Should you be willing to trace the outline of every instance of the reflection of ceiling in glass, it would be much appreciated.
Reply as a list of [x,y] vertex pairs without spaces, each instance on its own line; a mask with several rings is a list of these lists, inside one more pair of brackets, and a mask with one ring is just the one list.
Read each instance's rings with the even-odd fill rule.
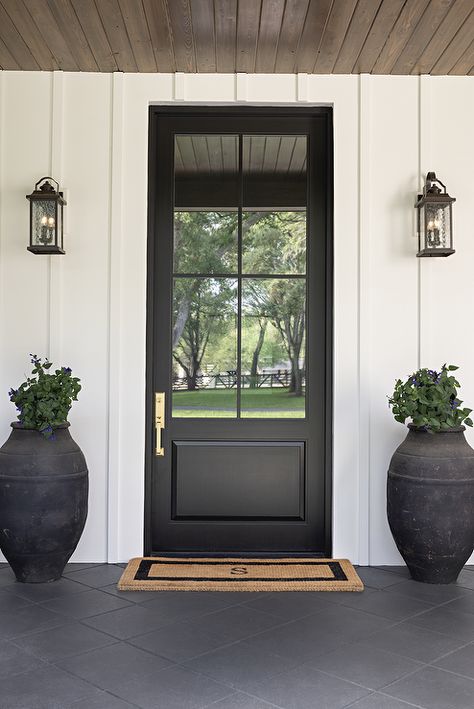
[[[222,175],[236,173],[238,169],[238,136],[222,135],[177,135],[175,147],[175,170],[177,175]],[[306,136],[243,136],[243,172],[256,175],[304,175],[306,170]]]

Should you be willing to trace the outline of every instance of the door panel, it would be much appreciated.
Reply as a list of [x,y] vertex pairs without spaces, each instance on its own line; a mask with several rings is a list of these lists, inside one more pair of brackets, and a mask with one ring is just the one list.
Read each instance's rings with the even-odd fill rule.
[[[304,512],[304,442],[246,442],[230,443],[226,441],[175,441],[173,445],[173,467],[175,506],[175,519],[194,518],[203,520],[220,518],[259,519],[271,518],[302,519]],[[273,495],[268,494],[269,488],[273,488]]]
[[[147,388],[148,411],[146,552],[172,551],[225,552],[327,552],[328,528],[330,413],[330,298],[329,196],[330,113],[323,108],[313,114],[283,115],[253,109],[251,113],[219,108],[205,116],[203,108],[180,112],[150,109],[150,129],[148,345]],[[165,428],[162,434],[163,457],[153,455],[153,392],[166,392]]]

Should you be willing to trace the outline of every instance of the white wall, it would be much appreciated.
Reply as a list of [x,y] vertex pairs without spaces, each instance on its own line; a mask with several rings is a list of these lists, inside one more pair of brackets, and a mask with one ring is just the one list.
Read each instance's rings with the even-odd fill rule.
[[[143,526],[147,150],[148,104],[187,102],[309,103],[334,105],[335,150],[334,553],[360,563],[389,564],[400,561],[384,517],[386,468],[393,450],[404,437],[404,429],[392,420],[386,400],[396,377],[405,375],[419,365],[437,367],[445,361],[461,364],[464,400],[474,403],[474,331],[468,324],[473,305],[472,271],[474,260],[472,225],[474,142],[474,77],[418,77],[270,75],[166,75],[0,72],[0,393],[0,440],[6,439],[14,412],[6,393],[10,386],[18,384],[29,370],[28,352],[49,356],[58,364],[70,365],[83,382],[83,391],[71,414],[72,432],[88,459],[91,480],[90,511],[85,533],[74,557],[76,561],[120,561],[142,553]],[[447,259],[417,260],[413,202],[427,170],[436,170],[457,200],[454,213],[457,254]],[[65,257],[38,257],[27,252],[28,208],[25,196],[41,176],[52,173],[67,193]]]

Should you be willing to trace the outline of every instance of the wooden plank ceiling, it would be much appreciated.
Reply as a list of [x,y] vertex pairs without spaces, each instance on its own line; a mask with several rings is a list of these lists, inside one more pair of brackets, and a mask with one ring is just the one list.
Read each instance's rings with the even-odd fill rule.
[[120,72],[203,72],[288,73],[303,72],[319,74],[341,73],[474,75],[474,0],[0,0],[0,67],[5,70],[46,70]]
[[[175,171],[178,176],[236,175],[239,163],[238,150],[238,136],[228,135],[177,135],[175,145]],[[244,173],[269,176],[274,175],[306,175],[306,136],[259,136],[245,135],[243,139],[243,152],[242,167]]]

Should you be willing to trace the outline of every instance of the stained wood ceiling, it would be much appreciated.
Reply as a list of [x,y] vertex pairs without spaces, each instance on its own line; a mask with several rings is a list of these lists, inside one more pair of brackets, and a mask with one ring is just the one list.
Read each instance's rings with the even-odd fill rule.
[[[196,175],[200,176],[237,175],[239,161],[238,152],[238,136],[226,135],[177,135],[175,146],[175,171],[178,176]],[[243,136],[243,151],[242,162],[243,172],[255,175],[304,175],[306,171],[306,138],[302,136],[249,136]]]
[[303,72],[319,74],[341,73],[474,75],[474,0],[0,0],[0,68],[7,70],[50,70],[108,72],[205,72],[286,73]]

